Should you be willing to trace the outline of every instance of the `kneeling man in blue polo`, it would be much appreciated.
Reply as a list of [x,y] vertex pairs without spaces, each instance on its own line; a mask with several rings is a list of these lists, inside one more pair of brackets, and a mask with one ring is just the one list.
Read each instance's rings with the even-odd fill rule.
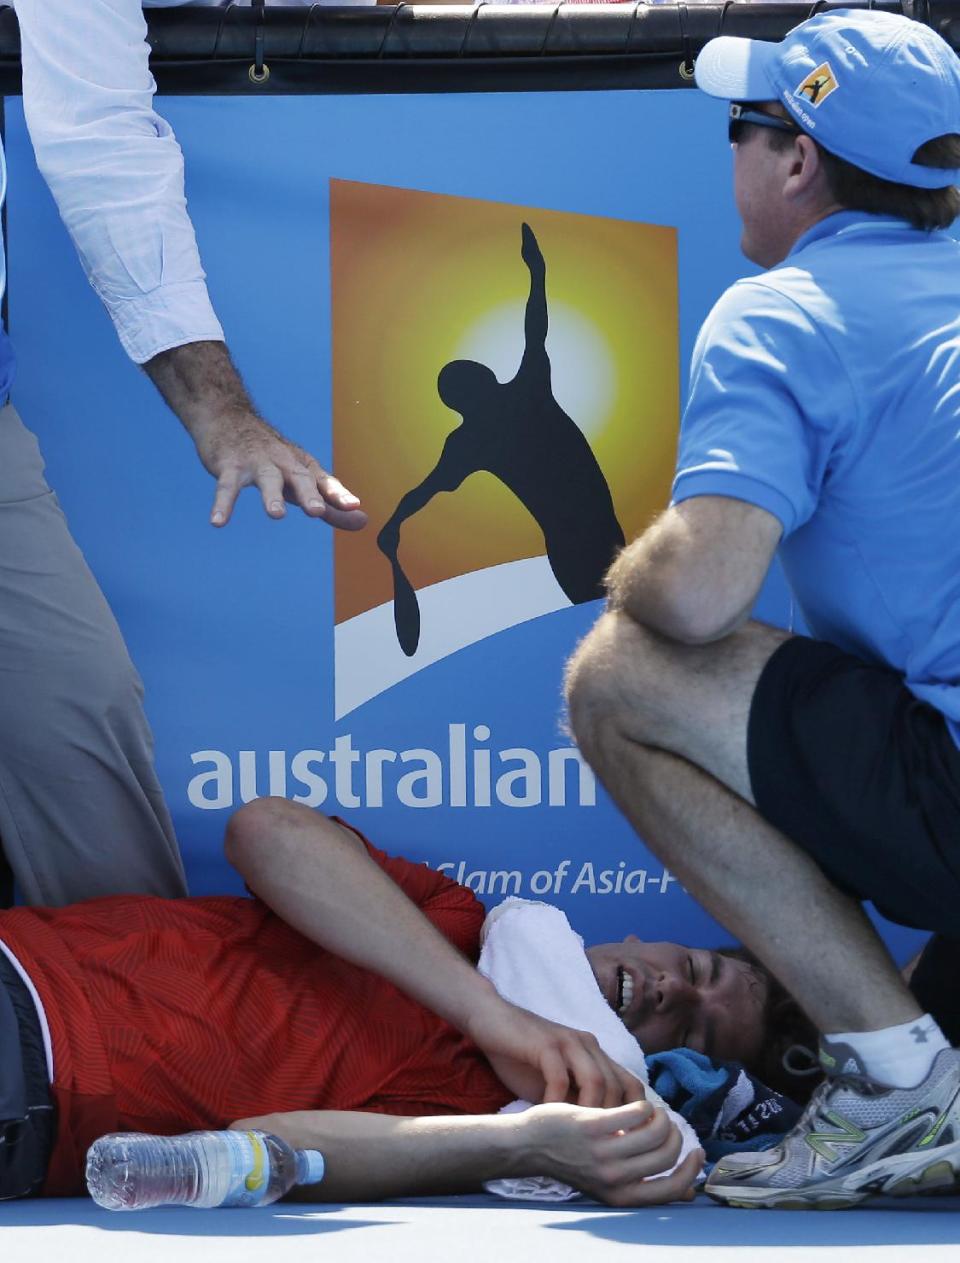
[[[954,979],[960,956],[960,300],[960,247],[946,231],[960,209],[960,60],[943,40],[921,23],[877,11],[836,10],[805,21],[777,45],[724,36],[708,43],[696,63],[699,87],[730,102],[730,133],[743,253],[767,271],[731,286],[711,312],[696,343],[671,507],[617,559],[608,576],[609,608],[578,650],[567,671],[570,719],[581,749],[635,828],[696,897],[777,975],[819,1028],[825,1080],[799,1126],[778,1149],[722,1159],[706,1186],[717,1200],[752,1206],[848,1206],[878,1192],[908,1193],[952,1185],[960,1168],[960,1059],[943,1032],[960,1039],[960,1026],[936,985],[938,967]],[[907,990],[861,906],[867,900],[899,922],[935,932],[918,974],[924,1006]],[[773,555],[778,554],[811,636],[793,635],[749,619]]]

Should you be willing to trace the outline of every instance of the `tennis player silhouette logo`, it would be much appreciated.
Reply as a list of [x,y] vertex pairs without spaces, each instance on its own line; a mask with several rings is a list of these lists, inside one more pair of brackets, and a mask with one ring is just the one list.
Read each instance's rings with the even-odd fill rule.
[[394,619],[398,642],[407,657],[417,652],[421,622],[418,598],[399,560],[401,525],[421,510],[440,492],[455,492],[471,474],[485,470],[500,480],[523,504],[542,530],[547,558],[556,580],[573,605],[603,596],[602,579],[618,548],[624,544],[624,534],[616,516],[608,484],[583,433],[554,398],[546,342],[548,322],[545,261],[531,227],[522,224],[521,256],[530,273],[530,288],[525,315],[525,350],[515,378],[502,384],[487,366],[467,359],[446,363],[438,377],[439,398],[463,420],[447,437],[433,471],[403,496],[377,537],[377,545],[393,567]]
[[811,106],[818,108],[839,86],[838,82],[829,63],[824,62],[808,75],[796,89],[795,96],[805,97]]

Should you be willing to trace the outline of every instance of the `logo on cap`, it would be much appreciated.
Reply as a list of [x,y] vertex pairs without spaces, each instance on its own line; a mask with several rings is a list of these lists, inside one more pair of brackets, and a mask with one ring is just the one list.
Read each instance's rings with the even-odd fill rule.
[[824,62],[803,79],[793,95],[800,97],[805,97],[813,108],[818,108],[830,94],[838,88],[838,82],[828,62]]

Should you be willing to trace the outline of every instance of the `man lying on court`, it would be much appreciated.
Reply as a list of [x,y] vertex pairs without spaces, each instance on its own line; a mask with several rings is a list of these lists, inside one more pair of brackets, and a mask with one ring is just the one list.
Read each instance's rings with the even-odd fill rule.
[[[325,1153],[328,1173],[313,1193],[320,1200],[357,1200],[478,1189],[486,1180],[525,1175],[551,1176],[603,1201],[634,1206],[687,1196],[703,1158],[696,1149],[669,1175],[647,1179],[674,1166],[681,1147],[676,1128],[644,1099],[641,1083],[603,1054],[595,1039],[536,1016],[504,1000],[474,967],[484,909],[472,892],[425,866],[387,857],[348,828],[293,803],[267,798],[241,808],[228,827],[227,853],[256,896],[171,899],[119,895],[56,909],[18,908],[0,913],[0,1118],[17,1119],[0,1127],[0,1194],[78,1195],[87,1145],[104,1133],[124,1129],[166,1134],[252,1122]],[[712,968],[709,954],[629,941],[590,950],[601,991],[652,1051],[680,1043],[688,972],[705,981]],[[744,966],[726,960],[707,1004],[732,1055],[745,1048],[760,1011]],[[516,1097],[553,1103],[498,1117],[497,1111]]]

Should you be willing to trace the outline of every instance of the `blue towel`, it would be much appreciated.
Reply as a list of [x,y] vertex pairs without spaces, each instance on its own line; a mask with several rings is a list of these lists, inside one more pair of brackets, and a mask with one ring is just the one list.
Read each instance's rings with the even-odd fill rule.
[[709,1162],[715,1162],[726,1154],[742,1150],[763,1149],[775,1146],[800,1118],[801,1106],[767,1087],[736,1063],[714,1062],[704,1054],[683,1047],[646,1057],[651,1086],[668,1104],[688,1121],[697,1133]]

